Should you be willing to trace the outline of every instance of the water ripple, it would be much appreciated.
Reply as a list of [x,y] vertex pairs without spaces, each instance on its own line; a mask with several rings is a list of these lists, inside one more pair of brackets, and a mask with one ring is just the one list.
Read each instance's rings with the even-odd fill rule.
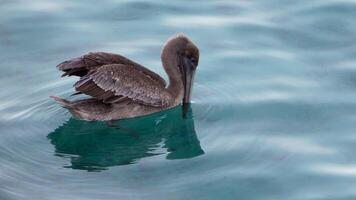
[[[174,199],[307,199],[319,200],[338,199],[354,199],[356,195],[354,191],[356,167],[354,162],[355,138],[356,81],[355,18],[356,1],[352,0],[337,0],[293,1],[288,0],[252,1],[212,0],[204,2],[166,1],[124,1],[112,0],[99,2],[91,1],[58,1],[36,0],[29,2],[23,0],[5,1],[1,1],[0,14],[0,84],[2,88],[0,95],[0,199],[161,199],[167,197]],[[161,46],[168,37],[177,32],[185,32],[200,48],[201,57],[193,92],[192,117],[187,123],[183,123],[173,116],[179,109],[151,118],[141,119],[137,122],[128,120],[119,123],[143,132],[142,139],[136,140],[129,136],[107,128],[105,124],[75,121],[67,111],[47,97],[53,94],[69,98],[75,78],[60,79],[60,74],[54,66],[63,60],[92,51],[109,51],[125,55],[166,77],[160,63]]]

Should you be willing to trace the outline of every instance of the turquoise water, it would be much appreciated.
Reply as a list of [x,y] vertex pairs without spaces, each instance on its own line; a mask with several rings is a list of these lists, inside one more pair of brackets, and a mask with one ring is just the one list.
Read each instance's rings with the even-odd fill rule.
[[[347,200],[356,198],[356,42],[356,2],[352,0],[328,0],[212,1],[130,1],[110,0],[104,1],[32,0],[1,0],[0,8],[0,200],[45,199],[55,200],[70,199],[76,200],[159,199],[180,200],[184,199],[299,200]],[[160,64],[160,51],[165,40],[177,32],[185,32],[200,48],[201,58],[196,76],[190,115],[185,121],[180,118],[180,107],[139,119],[120,121],[120,125],[133,129],[135,133],[111,128],[100,122],[85,122],[71,118],[69,112],[56,104],[47,96],[54,95],[70,98],[76,78],[60,78],[61,73],[54,68],[61,61],[93,51],[105,51],[119,53],[135,60],[167,78]]]

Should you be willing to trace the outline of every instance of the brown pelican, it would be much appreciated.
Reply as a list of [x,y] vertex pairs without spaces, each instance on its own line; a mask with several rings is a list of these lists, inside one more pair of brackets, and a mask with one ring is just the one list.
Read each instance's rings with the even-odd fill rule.
[[167,86],[165,80],[155,73],[135,62],[120,55],[102,52],[90,53],[83,56],[62,62],[56,67],[65,73],[62,76],[79,76],[80,80],[74,84],[75,89],[78,95],[82,93],[94,97],[89,99],[70,101],[58,97],[50,96],[56,101],[71,112],[77,118],[90,121],[94,120],[107,121],[137,117],[146,115],[171,108],[183,103],[183,116],[186,111],[186,108],[190,101],[194,75],[199,59],[199,51],[195,44],[183,34],[177,34],[168,40],[164,46],[161,55],[162,64],[169,78],[169,85]]

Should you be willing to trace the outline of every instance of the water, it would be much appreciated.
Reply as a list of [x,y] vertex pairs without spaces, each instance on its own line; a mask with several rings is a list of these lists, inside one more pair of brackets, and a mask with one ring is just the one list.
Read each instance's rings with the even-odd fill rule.
[[[45,199],[57,200],[65,199],[102,200],[121,199],[164,199],[179,200],[183,199],[310,200],[343,200],[356,198],[356,137],[355,133],[356,127],[356,2],[352,0],[332,0],[294,1],[290,0],[252,1],[127,1],[111,0],[103,1],[33,0],[1,0],[0,7],[0,200]],[[61,73],[55,69],[55,65],[64,60],[93,51],[103,51],[119,53],[133,59],[166,77],[160,63],[160,50],[165,40],[176,32],[184,32],[200,47],[201,57],[194,86],[192,110],[187,120],[181,120],[179,108],[143,118],[123,121],[119,124],[134,130],[141,136],[137,137],[131,132],[109,128],[102,122],[84,122],[72,118],[68,112],[49,99],[49,95],[68,97],[73,92],[72,85],[77,78],[60,78]]]

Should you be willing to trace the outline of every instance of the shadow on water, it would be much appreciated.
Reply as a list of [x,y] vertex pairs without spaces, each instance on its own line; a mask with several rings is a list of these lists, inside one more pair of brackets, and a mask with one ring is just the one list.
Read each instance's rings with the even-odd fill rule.
[[149,157],[165,153],[163,149],[167,151],[166,159],[183,159],[192,158],[204,154],[194,128],[194,120],[190,108],[186,119],[182,119],[181,107],[177,107],[170,110],[130,120],[122,120],[116,123],[136,131],[140,136],[135,137],[127,131],[109,127],[103,122],[88,122],[72,118],[56,129],[47,136],[54,146],[56,156],[65,157],[70,159],[71,164],[65,167],[90,171],[97,171],[104,170],[111,166],[126,165],[133,164],[142,158]]

